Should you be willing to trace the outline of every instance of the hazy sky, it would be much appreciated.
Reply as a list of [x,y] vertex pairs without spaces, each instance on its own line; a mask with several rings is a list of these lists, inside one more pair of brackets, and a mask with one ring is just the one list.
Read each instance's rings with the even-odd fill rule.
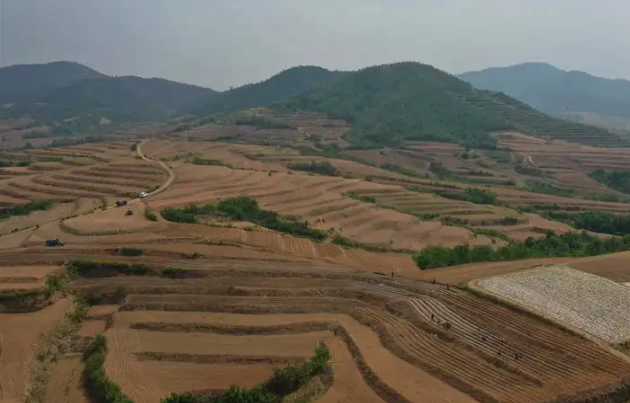
[[492,66],[510,65],[526,61],[545,61],[565,69],[580,69],[600,76],[630,78],[630,0],[170,0],[0,0],[0,65],[68,60],[78,61],[107,74],[151,77],[155,76],[222,89],[264,79],[283,69],[297,65],[312,64],[334,69],[351,69],[395,61],[416,60],[455,73]]

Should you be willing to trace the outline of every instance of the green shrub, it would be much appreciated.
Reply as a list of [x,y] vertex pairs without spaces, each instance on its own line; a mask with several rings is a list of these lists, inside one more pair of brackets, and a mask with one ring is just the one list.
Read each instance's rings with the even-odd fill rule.
[[134,248],[121,248],[120,250],[120,254],[123,256],[139,256],[143,254],[143,250],[142,249]]
[[197,220],[194,214],[186,212],[182,210],[168,207],[164,209],[160,212],[163,218],[168,221],[182,223],[197,223]]
[[182,277],[186,274],[187,270],[179,268],[175,268],[171,267],[172,268],[166,268],[161,271],[161,275],[164,277],[171,278],[178,278]]
[[440,191],[434,192],[439,196],[451,199],[470,202],[478,204],[484,204],[497,205],[498,203],[497,195],[494,193],[484,189],[476,188],[467,188],[463,193]]
[[348,196],[354,199],[355,199],[368,203],[375,203],[378,201],[372,196],[367,196],[361,195],[355,192],[351,192],[347,194],[349,195]]
[[145,218],[151,221],[157,221],[158,219],[156,214],[152,210],[147,207],[146,209],[145,207],[145,213],[144,211]]
[[309,172],[330,176],[340,176],[341,174],[339,170],[333,166],[330,162],[326,161],[316,162],[318,161],[312,161],[309,163],[292,163],[287,165],[289,169],[304,171]]

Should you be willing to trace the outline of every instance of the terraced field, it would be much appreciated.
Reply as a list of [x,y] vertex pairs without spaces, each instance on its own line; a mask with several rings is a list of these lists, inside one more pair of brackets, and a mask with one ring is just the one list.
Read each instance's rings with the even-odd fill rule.
[[602,339],[613,344],[622,344],[630,339],[630,315],[626,309],[630,304],[630,291],[624,286],[601,277],[575,270],[565,266],[552,266],[527,270],[512,274],[479,280],[476,284],[484,290],[510,301],[526,307],[542,315]]
[[[314,273],[304,278],[276,270],[273,278],[251,271],[249,275],[229,276],[208,272],[202,277],[176,280],[126,277],[80,279],[72,285],[80,293],[116,291],[127,293],[113,321],[115,326],[105,332],[113,347],[108,357],[107,371],[137,402],[157,402],[166,392],[185,389],[184,374],[192,374],[191,386],[204,384],[209,389],[223,389],[231,381],[247,385],[261,379],[278,363],[306,358],[317,343],[323,342],[330,346],[333,357],[334,382],[326,399],[336,396],[352,396],[351,403],[363,395],[368,401],[487,402],[544,402],[567,398],[571,401],[579,393],[598,390],[619,382],[630,371],[630,364],[602,347],[472,295],[440,284],[344,272]],[[340,372],[351,365],[356,369]],[[350,387],[357,388],[356,398]],[[245,374],[235,378],[234,372]]]
[[65,313],[70,309],[70,300],[63,299],[46,308],[36,312],[15,314],[11,313],[0,313],[0,402],[14,402],[24,401],[35,360],[36,344],[40,338],[63,320]]
[[[22,204],[37,200],[52,200],[63,201],[77,199],[91,199],[102,205],[110,204],[111,200],[118,197],[132,197],[140,191],[146,190],[163,182],[166,175],[159,166],[135,159],[135,153],[131,149],[131,143],[122,142],[118,143],[101,143],[97,145],[85,145],[51,149],[33,149],[26,152],[10,155],[11,159],[33,161],[29,166],[19,171],[15,168],[3,171],[4,175],[0,178],[0,201],[6,204]],[[75,211],[76,215],[83,211]]]

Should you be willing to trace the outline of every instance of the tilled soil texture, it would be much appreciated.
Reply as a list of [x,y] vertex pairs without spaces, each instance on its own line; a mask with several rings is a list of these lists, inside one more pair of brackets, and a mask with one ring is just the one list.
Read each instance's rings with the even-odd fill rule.
[[23,401],[30,376],[36,363],[35,355],[38,339],[48,332],[64,318],[65,313],[69,311],[71,303],[68,299],[62,299],[52,305],[37,312],[22,314],[0,314],[0,401],[15,399],[15,401]]
[[[365,356],[367,368],[361,370],[369,384],[382,399],[388,395],[375,385],[384,385],[411,401],[424,401],[443,389],[441,396],[460,393],[463,398],[484,402],[545,402],[574,396],[620,383],[630,368],[630,363],[593,343],[532,318],[461,291],[443,285],[399,278],[393,280],[376,275],[339,273],[328,279],[284,278],[278,272],[273,278],[219,277],[175,280],[155,279],[143,285],[129,277],[80,280],[74,285],[84,291],[93,288],[102,291],[108,289],[129,292],[119,313],[115,314],[116,332],[123,332],[126,345],[137,346],[136,352],[151,350],[173,354],[184,348],[188,354],[263,354],[253,346],[245,346],[228,339],[248,337],[217,333],[216,327],[233,316],[222,312],[249,314],[241,324],[250,327],[279,325],[284,322],[271,322],[262,314],[300,313],[293,322],[335,321],[351,334],[349,316],[363,329],[369,328],[386,355],[371,361]],[[221,352],[199,340],[217,340],[216,346],[225,346]],[[426,379],[421,385],[399,384],[407,379]],[[417,377],[395,375],[395,368],[406,373],[420,371]],[[371,351],[369,347],[362,347],[352,336],[360,351]],[[281,354],[270,344],[266,350]],[[227,321],[232,327],[240,324]],[[112,280],[110,289],[104,285]]]

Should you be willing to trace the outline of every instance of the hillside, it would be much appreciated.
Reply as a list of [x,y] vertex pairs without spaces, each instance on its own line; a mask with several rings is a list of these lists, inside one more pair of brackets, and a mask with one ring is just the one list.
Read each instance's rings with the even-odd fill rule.
[[579,114],[583,113],[596,114],[605,116],[630,119],[630,81],[621,79],[612,80],[593,76],[580,71],[565,71],[543,63],[527,63],[503,68],[491,68],[480,71],[466,73],[459,76],[463,80],[467,81],[477,88],[495,91],[501,91],[546,113],[582,120],[591,123],[598,123]]
[[0,104],[11,103],[16,103],[37,102],[46,94],[55,89],[70,85],[83,80],[90,79],[104,78],[106,76],[90,68],[75,62],[60,61],[45,64],[23,65],[16,65],[0,68]]
[[0,70],[1,100],[14,105],[2,109],[2,117],[13,118],[28,115],[40,122],[58,122],[69,118],[90,116],[103,117],[114,122],[143,121],[157,121],[166,119],[179,114],[215,94],[213,90],[156,78],[149,79],[131,76],[119,77],[106,76],[88,67],[72,62],[55,62],[46,64],[9,66]]
[[432,140],[457,142],[465,146],[480,148],[493,148],[497,144],[488,132],[514,130],[543,137],[555,138],[591,144],[618,145],[623,143],[616,136],[605,130],[555,119],[503,94],[475,89],[469,84],[431,66],[409,62],[366,68],[342,78],[335,82],[281,102],[272,107],[279,112],[295,112],[302,111],[326,113],[331,117],[345,120],[352,124],[352,129],[345,138],[361,147],[394,146],[410,140]]
[[42,105],[30,105],[26,109],[39,120],[57,120],[92,114],[116,121],[152,121],[165,119],[177,114],[204,98],[214,94],[213,90],[155,78],[148,79],[131,76],[126,77],[111,77],[81,81],[74,84],[57,89],[49,93],[41,99]]
[[214,96],[210,96],[202,106],[194,108],[194,113],[198,115],[204,115],[222,113],[229,113],[260,106],[266,106],[284,99],[298,95],[309,90],[332,82],[344,76],[344,72],[332,71],[314,66],[300,66],[285,70],[262,82],[243,86],[220,93]]

